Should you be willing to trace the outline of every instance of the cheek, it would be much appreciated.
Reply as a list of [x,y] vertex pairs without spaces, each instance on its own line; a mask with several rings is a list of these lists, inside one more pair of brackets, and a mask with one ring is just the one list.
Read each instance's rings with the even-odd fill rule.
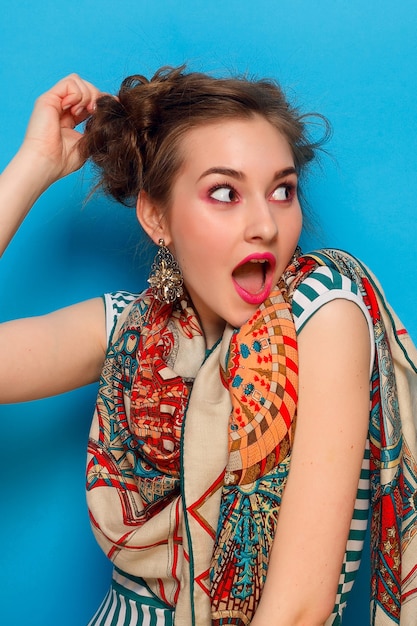
[[295,228],[295,237],[298,242],[299,239],[302,231],[303,225],[303,216],[300,208],[297,224]]
[[173,241],[173,252],[184,273],[188,274],[189,273],[193,274],[197,271],[201,271],[201,267],[204,267],[210,248],[210,242],[201,238],[197,237],[194,231],[184,225],[184,227]]
[[290,247],[295,243],[297,243],[301,234],[302,229],[303,225],[303,219],[301,209],[299,208],[286,215],[285,222],[281,224],[281,230],[279,227],[278,229],[284,236],[287,241]]
[[295,213],[293,225],[294,231],[294,236],[298,239],[300,237],[303,226],[303,215],[300,204],[298,202],[297,204],[297,208]]
[[199,219],[194,215],[187,214],[184,219],[178,220],[171,229],[173,245],[179,256],[189,265],[195,262],[199,263],[201,259],[209,257],[213,250],[219,249],[220,241],[224,239],[224,228],[220,228],[218,224],[203,218]]

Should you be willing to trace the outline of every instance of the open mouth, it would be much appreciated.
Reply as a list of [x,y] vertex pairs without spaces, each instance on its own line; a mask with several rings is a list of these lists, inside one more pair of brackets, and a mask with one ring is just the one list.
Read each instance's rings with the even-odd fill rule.
[[233,271],[232,276],[235,288],[238,293],[243,300],[251,304],[259,304],[268,296],[272,286],[273,273],[275,266],[275,258],[269,254],[253,255],[243,260]]
[[267,266],[268,262],[264,259],[257,260],[253,258],[252,260],[236,268],[233,274],[233,279],[242,289],[251,294],[255,295],[262,291],[264,287],[267,270]]

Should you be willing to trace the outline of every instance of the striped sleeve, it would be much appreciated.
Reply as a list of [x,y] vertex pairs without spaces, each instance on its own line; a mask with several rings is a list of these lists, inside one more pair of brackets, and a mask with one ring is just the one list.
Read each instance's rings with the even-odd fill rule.
[[128,304],[137,299],[139,294],[123,291],[118,291],[116,292],[108,293],[104,294],[103,298],[105,306],[106,318],[106,323],[107,343],[110,344],[117,321],[120,315]]
[[294,290],[292,306],[292,310],[297,334],[301,332],[307,322],[322,306],[336,299],[345,299],[353,302],[362,310],[368,325],[371,350],[370,367],[371,374],[375,355],[374,336],[373,326],[371,317],[357,285],[347,277],[341,274],[336,270],[327,266],[321,266],[316,269]]

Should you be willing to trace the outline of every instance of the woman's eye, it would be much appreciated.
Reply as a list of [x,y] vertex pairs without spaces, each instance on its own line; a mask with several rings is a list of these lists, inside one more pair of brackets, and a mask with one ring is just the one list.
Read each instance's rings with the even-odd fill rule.
[[284,184],[277,187],[272,194],[271,198],[275,201],[283,201],[290,200],[293,194],[293,191],[291,186],[287,184]]
[[221,202],[230,203],[236,201],[237,197],[235,190],[229,187],[224,186],[222,187],[218,187],[210,192],[210,197],[216,200]]

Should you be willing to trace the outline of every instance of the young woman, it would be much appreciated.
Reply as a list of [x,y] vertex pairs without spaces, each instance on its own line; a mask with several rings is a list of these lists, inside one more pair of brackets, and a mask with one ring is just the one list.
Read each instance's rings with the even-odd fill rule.
[[[1,325],[0,397],[2,402],[17,402],[56,394],[99,380],[99,390],[88,449],[87,490],[91,522],[98,541],[115,566],[112,587],[90,624],[212,624],[293,625],[339,624],[360,559],[370,500],[372,505],[372,623],[413,624],[416,608],[416,503],[412,493],[417,453],[409,386],[415,382],[414,347],[385,304],[378,285],[363,265],[348,255],[331,250],[303,256],[297,246],[302,227],[298,184],[317,147],[308,140],[308,120],[289,105],[274,82],[214,78],[178,69],[161,70],[149,81],[139,75],[125,80],[117,97],[105,95],[75,74],[66,78],[37,100],[23,145],[0,179],[0,243],[3,250],[36,199],[52,182],[79,168],[88,157],[99,167],[102,187],[118,201],[135,205],[140,224],[159,249],[149,277],[150,288],[142,294],[113,293],[36,318],[13,321]],[[26,373],[24,387],[13,384],[23,363]],[[74,129],[88,118],[84,135]]]

